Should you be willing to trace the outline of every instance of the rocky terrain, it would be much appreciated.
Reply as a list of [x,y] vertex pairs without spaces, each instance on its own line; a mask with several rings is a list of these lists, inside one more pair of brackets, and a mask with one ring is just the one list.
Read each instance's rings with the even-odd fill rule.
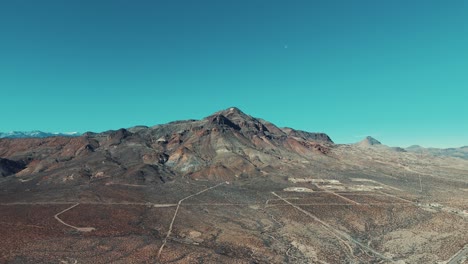
[[86,133],[78,137],[64,137],[0,139],[0,233],[0,262],[13,263],[282,263],[443,263],[464,258],[462,248],[468,243],[468,160],[413,152],[398,148],[391,148],[370,137],[357,144],[337,145],[324,133],[314,133],[278,127],[267,121],[246,114],[236,108],[229,108],[199,120],[178,121],[151,127],[142,126],[99,133]]

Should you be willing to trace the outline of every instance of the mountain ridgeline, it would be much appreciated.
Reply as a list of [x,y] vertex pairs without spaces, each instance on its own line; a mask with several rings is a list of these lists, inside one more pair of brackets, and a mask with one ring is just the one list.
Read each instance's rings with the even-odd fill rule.
[[468,146],[464,146],[459,148],[443,148],[445,149],[437,148],[426,148],[416,145],[414,145],[407,148],[406,147],[406,151],[415,153],[422,154],[437,156],[456,157],[464,159],[468,159]]
[[35,131],[27,131],[29,132],[21,131],[16,131],[8,132],[4,133],[0,132],[0,138],[39,138],[58,137],[75,137],[80,136],[80,133],[76,132],[62,133],[55,133],[45,132],[37,130],[33,130]]
[[[269,174],[268,172],[285,165],[290,166],[292,162],[303,161],[326,156],[334,143],[325,133],[313,133],[286,128],[280,128],[269,122],[249,116],[236,108],[230,108],[211,115],[201,120],[178,121],[151,127],[142,126],[99,133],[88,132],[79,137],[60,137],[13,139],[0,139],[0,157],[4,157],[19,164],[25,164],[25,168],[14,172],[17,176],[28,175],[47,176],[45,182],[78,182],[108,178],[118,181],[131,182],[146,182],[163,183],[175,177],[183,177],[230,180],[235,178]],[[14,174],[10,169],[8,175]]]

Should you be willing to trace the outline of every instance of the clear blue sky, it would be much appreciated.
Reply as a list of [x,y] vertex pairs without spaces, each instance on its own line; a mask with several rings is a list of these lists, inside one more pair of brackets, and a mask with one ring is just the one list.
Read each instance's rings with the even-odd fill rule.
[[389,145],[407,146],[413,144],[441,147],[468,145],[468,1],[402,0],[325,0],[321,1],[193,0],[142,1],[134,0],[82,0],[78,1],[48,0],[0,1],[0,109],[2,116],[0,131],[22,130],[67,131],[100,131],[142,124],[152,125],[180,119],[201,118],[221,109],[236,106],[249,114],[269,120],[278,125],[305,130],[326,132],[338,143],[356,142],[368,134]]

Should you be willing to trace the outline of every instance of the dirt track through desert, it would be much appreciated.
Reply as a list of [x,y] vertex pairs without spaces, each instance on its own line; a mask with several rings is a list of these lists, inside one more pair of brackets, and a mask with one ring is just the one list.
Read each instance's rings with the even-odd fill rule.
[[465,248],[463,248],[454,255],[451,258],[447,263],[448,264],[453,264],[466,263],[462,261],[464,260],[468,260],[468,244],[463,247]]
[[226,182],[221,182],[223,183],[220,183],[211,187],[205,189],[194,194],[188,196],[178,201],[176,209],[173,217],[171,222],[169,226],[169,229],[165,238],[159,250],[157,255],[157,259],[159,259],[162,252],[167,242],[167,241],[171,234],[174,222],[177,216],[180,206],[183,201],[212,189],[224,184],[226,184]]
[[58,216],[74,208],[80,204],[78,203],[75,204],[60,212],[55,215],[54,216],[55,219],[64,225],[65,225],[74,229],[81,232],[90,232],[94,230],[96,229],[92,227],[85,227],[79,228],[81,227],[76,227],[65,222],[61,219]]
[[321,224],[325,229],[331,233],[338,239],[346,245],[350,251],[351,254],[353,254],[353,250],[349,243],[344,240],[343,239],[343,238],[370,252],[376,256],[386,261],[394,262],[390,259],[380,253],[369,247],[357,241],[346,234],[344,234],[340,231],[334,228],[314,215],[298,206],[288,201],[279,195],[274,192],[271,193],[274,195],[296,209],[307,215],[313,219]]

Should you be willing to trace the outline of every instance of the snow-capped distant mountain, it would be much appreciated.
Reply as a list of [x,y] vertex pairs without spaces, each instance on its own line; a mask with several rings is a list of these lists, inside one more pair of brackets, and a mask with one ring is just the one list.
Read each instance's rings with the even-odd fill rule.
[[66,137],[71,137],[80,136],[81,134],[77,132],[54,133],[39,131],[35,130],[37,131],[13,131],[4,133],[0,132],[0,138],[40,138],[55,137],[59,136]]

